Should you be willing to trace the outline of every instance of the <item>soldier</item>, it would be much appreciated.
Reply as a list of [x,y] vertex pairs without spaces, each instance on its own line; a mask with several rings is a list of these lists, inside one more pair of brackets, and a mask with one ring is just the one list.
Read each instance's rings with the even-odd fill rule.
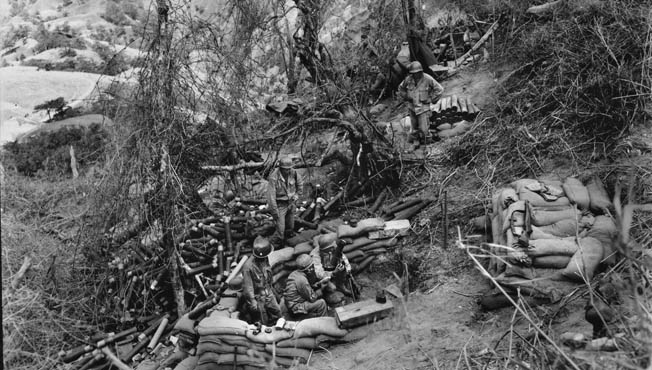
[[[313,262],[311,257],[305,254],[301,254],[297,259],[298,270],[293,271],[287,279],[284,294],[285,303],[295,319],[299,320],[317,317],[326,316],[328,308],[325,300],[321,298],[322,294],[321,286],[316,277]],[[313,288],[312,283],[318,286],[316,292]]]
[[443,87],[432,77],[423,73],[423,69],[421,65],[417,60],[410,64],[409,71],[410,75],[404,79],[399,86],[398,91],[403,100],[407,102],[409,111],[412,130],[410,141],[419,140],[426,144],[432,139],[429,131],[430,119],[430,104],[435,103],[441,96],[443,92]]
[[292,160],[288,157],[283,157],[279,162],[279,167],[272,172],[268,179],[268,184],[267,193],[269,209],[276,223],[276,230],[271,239],[272,244],[277,247],[281,247],[284,243],[285,237],[293,232],[294,226],[294,216],[296,209],[296,202],[302,195],[303,185],[301,177],[293,168]]
[[[338,239],[336,233],[330,233],[319,236],[318,241],[318,246],[310,254],[315,265],[316,279],[330,278],[330,282],[325,288],[327,294],[336,290],[341,292],[346,295],[356,297],[358,289],[351,278],[350,280],[351,266],[346,256],[342,252],[344,246],[347,242]],[[335,303],[328,300],[331,304]]]
[[260,236],[254,240],[253,247],[253,254],[254,258],[250,258],[245,264],[242,269],[244,289],[244,298],[247,303],[247,307],[252,317],[256,317],[260,318],[260,322],[265,325],[273,325],[281,316],[281,310],[272,287],[272,280],[273,276],[271,268],[268,261],[269,254],[273,251],[273,247],[268,240]]

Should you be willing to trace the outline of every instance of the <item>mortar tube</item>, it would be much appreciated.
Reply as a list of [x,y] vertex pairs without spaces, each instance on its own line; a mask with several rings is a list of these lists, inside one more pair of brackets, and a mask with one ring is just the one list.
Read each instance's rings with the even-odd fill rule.
[[311,222],[316,223],[320,220],[321,216],[322,206],[321,202],[316,202],[314,214],[314,215]]
[[[232,233],[230,219],[229,217],[224,217],[225,240],[226,247],[228,251],[232,252],[233,250],[232,237]],[[218,254],[221,246],[222,253],[224,250],[224,246],[220,245],[218,245]],[[223,267],[222,270],[223,272]]]
[[373,214],[374,213],[375,213],[382,204],[387,197],[388,193],[389,192],[387,188],[384,188],[378,196],[375,201],[369,209],[369,212]]
[[[223,276],[224,274],[224,257],[225,259],[224,252],[224,247],[221,243],[219,244],[218,245],[218,266],[219,276]],[[232,248],[229,248],[230,251],[232,251]],[[226,242],[229,243],[229,241]]]

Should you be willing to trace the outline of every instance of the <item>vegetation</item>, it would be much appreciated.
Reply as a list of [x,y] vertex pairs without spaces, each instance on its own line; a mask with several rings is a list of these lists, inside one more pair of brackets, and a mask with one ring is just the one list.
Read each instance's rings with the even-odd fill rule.
[[33,31],[32,36],[38,43],[34,49],[34,53],[39,53],[46,50],[62,47],[67,48],[85,49],[86,45],[82,39],[78,37],[68,24],[65,24],[55,27],[53,31],[48,30],[43,23],[40,23],[38,27]]

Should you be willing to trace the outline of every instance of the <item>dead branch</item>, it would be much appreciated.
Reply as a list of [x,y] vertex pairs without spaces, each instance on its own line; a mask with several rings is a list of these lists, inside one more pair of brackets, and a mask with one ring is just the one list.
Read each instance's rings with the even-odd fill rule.
[[15,290],[19,287],[20,283],[31,266],[31,258],[27,256],[26,256],[23,263],[21,267],[14,277],[11,282],[11,287],[14,291]]
[[230,172],[245,169],[260,168],[265,166],[266,162],[246,162],[239,164],[235,165],[215,166],[208,165],[206,166],[201,166],[202,170],[217,172]]
[[556,0],[558,1],[554,1],[547,3],[543,4],[529,7],[526,11],[526,13],[538,15],[540,15],[546,12],[551,11],[561,3],[561,0]]
[[458,57],[455,61],[455,66],[457,66],[461,65],[464,61],[470,57],[472,53],[476,51],[491,35],[494,31],[498,28],[499,24],[498,22],[495,22],[489,29],[471,49],[459,58]]

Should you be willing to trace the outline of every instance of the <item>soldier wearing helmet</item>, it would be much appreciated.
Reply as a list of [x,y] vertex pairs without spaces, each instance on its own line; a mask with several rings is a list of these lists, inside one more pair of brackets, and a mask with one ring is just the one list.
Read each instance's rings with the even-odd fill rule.
[[418,61],[413,61],[409,67],[409,74],[399,86],[398,91],[402,99],[407,102],[410,118],[412,130],[410,141],[418,140],[425,144],[431,140],[431,136],[429,132],[430,118],[430,104],[435,103],[441,96],[443,92],[443,87],[432,77],[423,73],[423,69],[421,65]]
[[311,257],[305,254],[301,254],[296,258],[297,265],[297,269],[288,276],[284,293],[284,297],[285,303],[294,318],[298,320],[323,316],[326,316],[328,308],[324,299],[322,299],[322,291],[319,287],[316,291],[313,288],[313,284],[321,285],[316,278],[313,261]]
[[271,241],[274,246],[281,247],[284,243],[285,238],[293,232],[294,226],[294,216],[296,208],[296,201],[302,197],[303,184],[301,177],[293,168],[292,158],[284,157],[279,161],[279,166],[270,175],[268,179],[267,198],[270,212],[276,223],[276,229]]
[[349,277],[351,270],[351,266],[346,256],[343,252],[343,248],[346,244],[346,241],[338,238],[336,233],[327,233],[319,236],[317,240],[318,245],[310,254],[312,258],[317,279],[322,279],[327,278],[330,280],[325,289],[328,292],[340,291],[346,295],[355,296],[357,288]]
[[274,248],[268,240],[260,236],[254,240],[253,247],[253,257],[246,261],[242,271],[243,277],[243,290],[247,308],[251,317],[259,318],[261,323],[268,325],[275,323],[277,319],[281,317],[281,310],[272,287],[272,282],[273,274],[267,258]]

